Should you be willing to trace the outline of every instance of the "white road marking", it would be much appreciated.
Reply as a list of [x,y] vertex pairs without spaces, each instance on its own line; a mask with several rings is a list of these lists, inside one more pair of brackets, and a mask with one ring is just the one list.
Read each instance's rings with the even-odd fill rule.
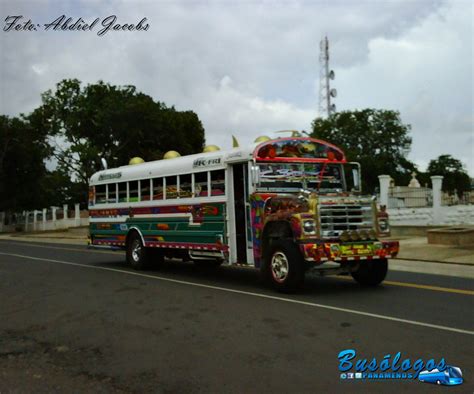
[[43,261],[73,266],[115,272],[174,283],[210,289],[262,298],[267,299],[302,305],[348,313],[363,316],[402,323],[431,328],[446,331],[460,333],[470,335],[474,335],[474,331],[439,325],[405,319],[361,311],[315,303],[276,296],[269,295],[233,289],[180,280],[173,279],[157,276],[111,268],[94,266],[90,265],[65,261],[49,259],[17,254],[13,254],[0,252],[0,255],[4,255],[34,260]]

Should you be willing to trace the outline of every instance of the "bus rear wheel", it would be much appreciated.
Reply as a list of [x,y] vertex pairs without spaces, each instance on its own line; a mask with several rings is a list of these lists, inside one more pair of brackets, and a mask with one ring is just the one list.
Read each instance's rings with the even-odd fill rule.
[[352,277],[360,284],[363,286],[376,286],[380,284],[385,278],[387,274],[388,270],[388,263],[387,259],[378,259],[374,260],[369,260],[361,262],[359,268],[355,271],[351,273]]
[[144,246],[141,238],[139,234],[135,231],[130,234],[127,242],[126,257],[128,264],[133,268],[137,270],[143,270],[149,268],[150,264],[150,254],[148,249]]
[[277,290],[281,292],[293,292],[298,290],[303,286],[305,273],[302,255],[297,245],[290,240],[277,240],[271,244],[269,252],[266,255],[262,269],[263,278],[268,282]]

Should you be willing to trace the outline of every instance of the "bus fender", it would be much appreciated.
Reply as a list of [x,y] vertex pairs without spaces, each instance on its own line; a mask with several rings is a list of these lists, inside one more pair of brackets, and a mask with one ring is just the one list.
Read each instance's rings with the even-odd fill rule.
[[277,220],[279,221],[271,221],[266,224],[263,230],[262,235],[261,241],[262,247],[262,258],[269,251],[272,240],[281,239],[294,239],[294,235],[290,223],[287,221]]
[[126,246],[128,245],[128,241],[131,233],[133,232],[137,232],[139,235],[142,241],[143,246],[146,246],[146,244],[142,233],[138,227],[134,226],[133,226],[131,227],[130,227],[126,237]]

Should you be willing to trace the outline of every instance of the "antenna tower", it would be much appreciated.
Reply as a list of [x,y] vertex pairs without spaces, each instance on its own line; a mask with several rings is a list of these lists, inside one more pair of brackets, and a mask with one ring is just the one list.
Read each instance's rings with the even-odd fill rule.
[[331,103],[331,98],[335,98],[337,95],[337,89],[330,89],[330,80],[335,80],[335,73],[333,70],[329,70],[329,43],[326,35],[320,42],[320,54],[319,58],[320,68],[320,75],[319,98],[319,112],[320,116],[329,116],[336,111],[336,105]]

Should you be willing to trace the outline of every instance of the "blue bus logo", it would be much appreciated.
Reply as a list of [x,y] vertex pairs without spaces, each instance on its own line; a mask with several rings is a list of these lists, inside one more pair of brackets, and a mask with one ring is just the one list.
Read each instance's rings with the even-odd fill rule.
[[429,383],[434,383],[440,385],[459,385],[463,383],[462,372],[460,368],[455,366],[450,366],[448,365],[444,371],[440,371],[436,368],[430,371],[426,370],[419,373],[419,381]]

